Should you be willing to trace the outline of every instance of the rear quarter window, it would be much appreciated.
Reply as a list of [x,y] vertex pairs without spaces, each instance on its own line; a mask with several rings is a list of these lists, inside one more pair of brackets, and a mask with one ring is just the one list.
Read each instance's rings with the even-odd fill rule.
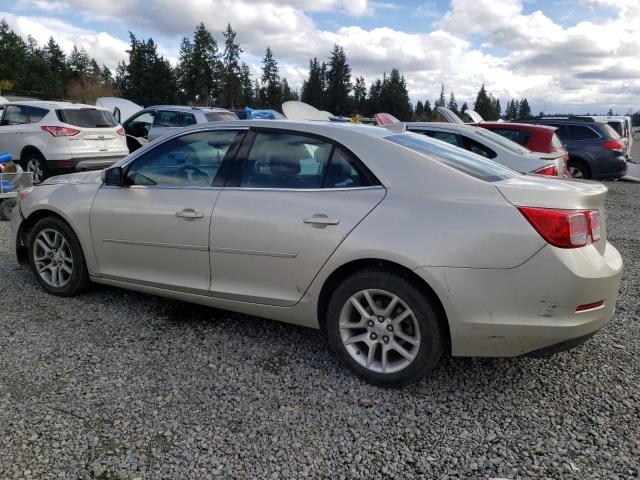
[[387,140],[410,149],[418,153],[423,154],[461,172],[483,181],[494,182],[511,178],[519,174],[515,171],[473,153],[437,140],[432,140],[422,135],[408,133],[383,137]]
[[61,122],[74,126],[86,128],[111,128],[116,127],[117,123],[111,112],[94,109],[60,109],[56,111],[56,115]]

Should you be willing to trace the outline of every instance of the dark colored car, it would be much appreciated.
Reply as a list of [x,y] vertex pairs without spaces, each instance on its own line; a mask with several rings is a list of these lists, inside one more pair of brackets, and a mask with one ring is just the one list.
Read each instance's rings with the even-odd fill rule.
[[616,131],[604,122],[567,117],[544,117],[540,118],[517,119],[517,123],[525,123],[550,126],[558,128],[555,133],[563,143],[569,153],[568,168],[571,176],[575,178],[594,179],[617,179],[623,177],[627,171],[627,162],[625,156],[625,145]]

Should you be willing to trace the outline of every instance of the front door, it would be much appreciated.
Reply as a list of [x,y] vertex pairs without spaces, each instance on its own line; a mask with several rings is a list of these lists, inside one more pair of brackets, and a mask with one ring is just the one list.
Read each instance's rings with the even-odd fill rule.
[[281,131],[257,132],[251,148],[235,182],[223,190],[214,209],[211,234],[212,295],[221,298],[272,305],[289,306],[298,302],[322,266],[354,227],[382,200],[386,191],[358,161],[341,148],[327,141]]
[[124,168],[123,186],[102,186],[94,201],[91,212],[91,226],[93,243],[101,275],[107,278],[188,292],[208,295],[211,275],[209,263],[209,244],[211,215],[221,190],[213,186],[225,156],[238,134],[234,129],[188,133],[161,144],[137,158]]

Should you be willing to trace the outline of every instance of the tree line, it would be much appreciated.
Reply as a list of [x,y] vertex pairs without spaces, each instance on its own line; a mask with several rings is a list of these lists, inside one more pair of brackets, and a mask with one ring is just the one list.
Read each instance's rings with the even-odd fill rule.
[[[362,76],[354,78],[344,48],[335,44],[326,60],[310,59],[309,70],[299,93],[291,88],[286,78],[280,76],[279,66],[271,47],[266,48],[259,74],[254,76],[248,64],[241,60],[243,50],[230,23],[222,34],[223,41],[220,45],[212,33],[201,22],[190,36],[184,37],[180,45],[178,64],[174,67],[159,52],[153,38],[139,39],[132,33],[126,59],[119,62],[114,75],[106,65],[101,65],[83,49],[75,47],[67,57],[52,37],[42,48],[30,35],[25,41],[2,20],[0,28],[0,88],[35,91],[48,98],[93,103],[99,96],[121,96],[142,105],[179,103],[183,104],[232,108],[246,107],[280,109],[282,102],[299,99],[321,110],[326,110],[338,115],[372,115],[378,112],[387,112],[403,120],[429,121],[438,119],[434,112],[436,107],[445,106],[460,116],[470,108],[465,101],[460,107],[453,92],[446,96],[444,84],[434,102],[418,100],[414,108],[410,100],[404,76],[395,67],[368,85]],[[526,98],[509,100],[503,113],[500,103],[482,84],[472,108],[487,120],[510,119],[531,116],[531,109]]]

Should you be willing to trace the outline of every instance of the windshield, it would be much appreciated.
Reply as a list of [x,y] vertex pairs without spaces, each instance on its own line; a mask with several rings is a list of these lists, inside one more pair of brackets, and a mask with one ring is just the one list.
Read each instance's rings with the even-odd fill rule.
[[528,154],[532,152],[525,147],[504,137],[489,130],[482,128],[476,128],[477,133],[487,138],[501,146],[515,153],[522,154]]
[[408,148],[416,152],[427,155],[438,160],[442,163],[459,171],[481,180],[492,182],[511,178],[519,174],[515,171],[501,165],[471,152],[438,140],[432,139],[423,135],[407,133],[384,137],[385,139]]
[[116,120],[110,112],[96,109],[86,109],[64,109],[56,110],[56,115],[61,122],[78,127],[91,128],[114,128],[117,124]]
[[215,121],[221,121],[238,120],[238,117],[232,112],[208,112],[204,114],[208,122]]

